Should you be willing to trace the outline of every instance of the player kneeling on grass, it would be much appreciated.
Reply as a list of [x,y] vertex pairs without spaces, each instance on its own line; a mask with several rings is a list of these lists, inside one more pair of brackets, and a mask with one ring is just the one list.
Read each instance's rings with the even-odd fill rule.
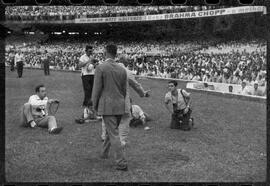
[[46,95],[46,89],[44,85],[39,85],[35,88],[36,94],[31,96],[30,97],[28,103],[25,103],[22,109],[21,120],[21,124],[24,126],[33,128],[37,127],[48,128],[49,133],[52,134],[56,134],[60,133],[63,128],[61,127],[57,127],[57,125],[56,118],[53,116],[48,114],[48,107],[53,104],[59,104],[59,101],[55,99],[49,99]]
[[[186,91],[181,89],[177,89],[177,82],[173,80],[168,83],[169,92],[165,94],[165,105],[168,110],[172,115],[170,128],[175,129],[179,129],[187,131],[190,130],[193,125],[193,118],[190,117],[191,115],[192,110],[190,108],[190,103],[191,103],[190,99],[190,95],[191,94]],[[170,102],[173,106],[173,112],[169,107]]]
[[130,103],[132,104],[131,107],[131,111],[132,119],[131,119],[129,124],[130,126],[131,127],[144,126],[144,130],[149,130],[150,128],[147,124],[148,121],[152,121],[152,120],[148,115],[147,113],[143,112],[143,111],[140,106],[136,105],[133,105],[132,103],[132,99],[130,99]]

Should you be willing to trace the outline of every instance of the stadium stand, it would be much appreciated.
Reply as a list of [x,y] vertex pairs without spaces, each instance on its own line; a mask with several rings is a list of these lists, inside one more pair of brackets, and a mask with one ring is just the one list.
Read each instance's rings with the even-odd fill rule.
[[[207,44],[207,48],[201,46],[198,42],[194,43],[190,42],[182,42],[171,44],[159,43],[158,47],[155,42],[151,43],[136,42],[128,43],[121,42],[116,44],[119,48],[119,52],[129,61],[125,65],[137,75],[173,78],[188,80],[195,80],[199,81],[238,84],[245,81],[251,84],[256,81],[259,81],[259,86],[265,86],[266,70],[266,43],[257,40],[251,41],[232,41],[224,43],[215,44]],[[32,43],[23,43],[19,45],[10,44],[6,45],[6,62],[11,61],[12,56],[19,50],[23,51],[26,59],[26,65],[30,67],[41,67],[41,60],[42,55],[41,51],[47,50],[50,54],[51,68],[58,69],[70,70],[74,71],[79,69],[77,65],[79,58],[84,52],[84,46],[87,43],[76,43],[56,42],[36,45]],[[95,47],[95,53],[94,57],[100,61],[103,60],[102,49],[108,43],[95,41],[93,44]]]
[[[47,23],[34,25],[28,28],[26,24],[14,24],[12,28],[21,26],[21,32],[30,36],[25,39],[20,35],[16,38],[8,37],[6,41],[6,66],[10,63],[16,52],[20,50],[24,52],[26,66],[33,68],[42,68],[42,51],[47,50],[50,56],[50,68],[55,69],[77,71],[79,58],[84,52],[85,45],[89,44],[95,47],[94,56],[97,60],[102,61],[104,46],[112,42],[117,45],[120,55],[126,58],[126,66],[137,75],[165,78],[172,78],[190,81],[196,81],[231,84],[240,84],[244,81],[251,86],[256,80],[261,87],[266,87],[266,43],[262,36],[265,30],[262,13],[265,14],[263,7],[242,7],[226,8],[222,10],[212,10],[224,8],[219,6],[204,6],[200,7],[178,6],[139,6],[135,7],[89,6],[14,6],[6,8],[6,20],[17,21],[30,20],[34,21],[45,20],[68,20],[82,18],[79,22],[75,22],[67,25],[58,23],[53,24]],[[104,18],[92,24],[92,19],[84,24],[84,18],[106,17],[133,16],[160,14],[175,13],[182,18],[163,21],[157,16],[151,21],[143,20],[139,21],[125,20],[118,19],[114,24]],[[227,16],[215,16],[215,12],[223,12]],[[191,16],[188,12],[193,12],[196,19],[185,19]],[[177,14],[177,12],[184,12],[188,15]],[[201,15],[197,12],[205,9]]]
[[106,17],[129,16],[147,15],[158,14],[170,13],[181,12],[207,10],[226,7],[224,6],[164,6],[116,6],[118,7],[110,6],[8,6],[5,11],[6,15],[6,20],[17,21],[33,21],[44,20],[48,21],[59,20],[72,20],[76,18],[85,18]]

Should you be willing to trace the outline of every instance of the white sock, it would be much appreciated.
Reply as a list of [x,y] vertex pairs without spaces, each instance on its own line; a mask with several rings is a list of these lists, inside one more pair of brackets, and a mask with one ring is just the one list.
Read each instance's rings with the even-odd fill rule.
[[57,128],[58,127],[54,127],[50,129],[49,132],[53,131],[52,130]]
[[84,119],[88,118],[89,112],[88,108],[84,108],[84,114],[83,115]]

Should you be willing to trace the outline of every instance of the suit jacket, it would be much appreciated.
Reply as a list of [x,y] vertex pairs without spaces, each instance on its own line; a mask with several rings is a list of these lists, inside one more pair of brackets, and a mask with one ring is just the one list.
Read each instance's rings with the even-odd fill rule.
[[125,101],[127,89],[127,73],[125,69],[117,64],[113,59],[107,59],[104,63],[97,66],[95,70],[94,84],[93,87],[92,98],[94,109],[97,111],[98,115],[121,115],[125,114]]

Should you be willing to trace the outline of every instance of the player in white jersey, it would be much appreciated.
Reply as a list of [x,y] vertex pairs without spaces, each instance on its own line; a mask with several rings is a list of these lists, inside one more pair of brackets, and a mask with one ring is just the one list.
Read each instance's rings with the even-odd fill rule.
[[28,102],[24,104],[21,115],[21,124],[24,126],[33,128],[37,127],[48,128],[49,133],[52,134],[56,134],[60,133],[63,128],[57,126],[56,118],[48,113],[48,105],[54,102],[59,102],[58,100],[54,99],[49,99],[46,95],[46,89],[44,85],[39,85],[35,88],[36,94],[31,96],[30,97]]
[[21,78],[23,73],[24,59],[25,61],[23,53],[20,51],[17,53],[16,52],[15,59],[15,63],[17,67],[18,78]]
[[84,121],[88,119],[92,119],[94,120],[96,119],[96,115],[95,115],[92,107],[92,103],[91,99],[93,86],[94,81],[94,77],[95,67],[97,63],[97,59],[96,61],[92,56],[93,52],[93,47],[89,45],[87,45],[85,49],[85,54],[80,57],[78,66],[81,68],[81,75],[84,93],[84,97],[83,106],[84,110],[83,113],[83,117],[75,120],[78,123],[84,123]]

